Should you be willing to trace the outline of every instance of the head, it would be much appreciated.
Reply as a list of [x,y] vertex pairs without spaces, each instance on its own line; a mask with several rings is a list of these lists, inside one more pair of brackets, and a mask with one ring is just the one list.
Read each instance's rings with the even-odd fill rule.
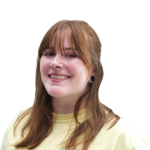
[[[51,27],[45,35],[41,43],[38,54],[37,65],[37,69],[36,76],[37,74],[36,83],[36,88],[40,90],[41,89],[45,90],[52,97],[74,97],[77,95],[82,95],[86,92],[90,91],[95,84],[95,87],[99,88],[100,83],[102,79],[103,72],[100,61],[101,45],[98,37],[94,30],[85,22],[81,21],[70,21],[64,20],[57,23]],[[53,82],[50,75],[55,73],[65,75],[69,78],[60,82]],[[90,78],[92,76],[96,77],[93,84]],[[52,67],[57,69],[53,71]],[[98,89],[96,89],[96,91],[98,95]]]

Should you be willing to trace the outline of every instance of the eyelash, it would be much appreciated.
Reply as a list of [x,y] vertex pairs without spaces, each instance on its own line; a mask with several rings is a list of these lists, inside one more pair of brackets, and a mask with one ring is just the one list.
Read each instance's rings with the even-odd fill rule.
[[[45,56],[47,56],[47,54],[53,54],[51,53],[46,53]],[[74,57],[73,58],[77,56],[72,55],[70,55]],[[68,55],[69,55],[69,54],[68,53]]]

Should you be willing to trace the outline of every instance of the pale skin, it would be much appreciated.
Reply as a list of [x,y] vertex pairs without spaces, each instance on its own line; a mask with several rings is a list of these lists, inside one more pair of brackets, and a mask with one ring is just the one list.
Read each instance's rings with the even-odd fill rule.
[[[40,61],[40,67],[41,77],[44,85],[47,91],[52,97],[53,112],[59,114],[64,114],[73,113],[74,111],[74,107],[80,96],[82,94],[87,90],[88,82],[91,82],[88,76],[87,69],[85,65],[81,59],[72,55],[74,55],[72,51],[69,47],[69,43],[68,42],[67,37],[65,37],[64,42],[64,47],[66,48],[65,53],[66,54],[62,56],[60,52],[58,47],[55,48],[55,54],[49,53],[51,52],[50,48],[46,49]],[[52,81],[48,75],[48,74],[52,74],[50,73],[56,73],[65,75],[70,76],[70,78],[61,82],[52,82]],[[85,109],[86,107],[86,99],[84,99],[79,109],[80,110]],[[95,76],[95,70],[90,73]],[[57,69],[53,71],[52,67]]]

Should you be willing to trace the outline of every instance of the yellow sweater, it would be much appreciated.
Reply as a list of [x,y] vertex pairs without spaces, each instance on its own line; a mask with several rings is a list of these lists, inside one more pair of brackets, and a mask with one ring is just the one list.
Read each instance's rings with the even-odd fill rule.
[[[98,134],[92,143],[89,148],[89,150],[149,150],[145,142],[138,133],[138,132],[131,128],[125,120],[121,118],[117,124],[107,131],[106,132],[107,126],[104,126]],[[49,136],[36,148],[33,150],[68,150],[61,146],[61,147],[57,144],[59,144],[69,135],[68,133],[68,129],[72,129],[75,125],[75,121],[73,117],[73,113],[67,114],[57,114],[53,113],[54,123],[53,129]],[[13,135],[13,129],[14,123],[17,118],[18,117],[16,117],[6,130],[1,148],[1,150],[19,150],[14,147],[8,145],[12,144],[21,139],[20,132],[20,128],[17,128],[17,133],[15,137]],[[79,115],[78,117],[80,121],[83,120],[84,117],[86,113],[86,109],[79,111]],[[18,149],[21,150],[26,150],[25,148],[23,149]],[[80,148],[76,149],[80,150]],[[18,127],[21,127],[21,123],[20,126]],[[67,149],[70,150],[72,149]]]

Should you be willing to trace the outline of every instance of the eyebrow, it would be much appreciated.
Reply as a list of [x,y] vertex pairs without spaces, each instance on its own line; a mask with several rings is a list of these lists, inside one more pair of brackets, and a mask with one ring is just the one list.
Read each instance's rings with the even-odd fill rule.
[[[65,47],[67,48],[63,48],[66,50],[73,50],[69,47]],[[48,47],[49,49],[54,50],[56,49],[53,47]],[[74,48],[72,49],[76,51],[76,49]]]

